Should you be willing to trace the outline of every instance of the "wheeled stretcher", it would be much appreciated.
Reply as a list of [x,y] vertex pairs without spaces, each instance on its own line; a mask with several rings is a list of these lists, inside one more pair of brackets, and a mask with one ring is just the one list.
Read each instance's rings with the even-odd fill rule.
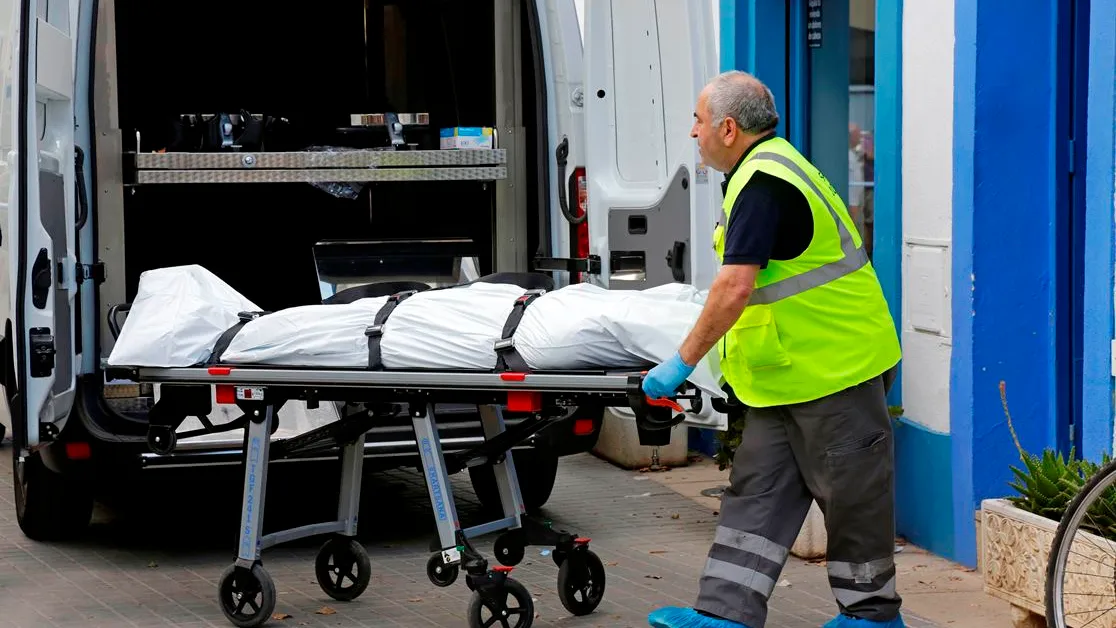
[[[276,587],[262,564],[261,552],[271,546],[315,535],[330,535],[315,560],[315,573],[323,592],[340,601],[358,598],[370,582],[371,566],[367,553],[356,540],[365,433],[377,422],[406,412],[411,418],[437,529],[436,544],[427,565],[427,575],[436,586],[451,586],[464,569],[466,584],[473,593],[468,609],[469,625],[528,628],[535,615],[529,592],[508,574],[524,558],[526,546],[549,546],[558,569],[557,589],[562,605],[574,615],[589,615],[602,600],[606,576],[602,562],[589,548],[589,538],[556,529],[525,514],[511,448],[569,416],[568,408],[594,403],[608,407],[627,406],[634,412],[641,445],[660,446],[670,443],[670,428],[684,420],[683,407],[671,399],[649,400],[642,391],[643,372],[630,370],[541,372],[489,371],[405,371],[229,365],[220,364],[175,368],[113,367],[119,377],[160,385],[161,396],[150,411],[149,444],[157,453],[170,453],[175,447],[175,431],[187,417],[198,417],[204,426],[199,432],[245,429],[243,496],[237,560],[223,573],[219,585],[219,603],[228,620],[238,626],[259,626],[270,618],[276,603]],[[338,447],[342,469],[337,520],[262,535],[268,461]],[[494,465],[504,515],[501,519],[462,530],[448,476],[477,465]],[[479,407],[486,441],[471,450],[443,456],[433,411],[437,403],[475,404]],[[289,439],[271,442],[286,403],[297,399],[314,408],[318,403],[335,403],[343,408],[342,419]],[[215,426],[206,419],[214,401],[236,405],[244,416],[229,424]],[[492,566],[469,542],[474,537],[500,531],[493,551],[500,565]],[[527,414],[529,418],[506,430],[504,411]],[[697,412],[701,395],[680,394]]]

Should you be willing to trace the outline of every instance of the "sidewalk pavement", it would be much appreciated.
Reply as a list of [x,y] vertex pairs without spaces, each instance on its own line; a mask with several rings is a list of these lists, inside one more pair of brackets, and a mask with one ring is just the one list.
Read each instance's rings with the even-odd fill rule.
[[[124,491],[134,499],[99,508],[86,536],[68,543],[36,543],[23,536],[17,526],[12,495],[10,444],[0,449],[0,628],[95,626],[138,628],[166,626],[219,628],[228,626],[215,602],[217,580],[233,556],[240,504],[239,468],[196,468],[147,474]],[[716,523],[719,502],[699,496],[702,490],[723,485],[727,476],[707,460],[662,474],[625,471],[585,453],[562,460],[556,489],[545,509],[557,528],[588,534],[608,571],[605,599],[592,615],[573,618],[556,599],[556,567],[542,548],[532,548],[513,575],[531,591],[537,613],[533,628],[646,628],[647,612],[662,605],[692,604]],[[434,521],[422,476],[411,469],[371,474],[363,486],[359,539],[372,557],[372,585],[360,599],[345,604],[326,598],[316,583],[313,560],[322,541],[319,537],[284,544],[265,551],[263,563],[275,580],[279,596],[274,628],[463,627],[470,593],[462,582],[441,590],[424,576]],[[907,601],[908,627],[1009,628],[1006,606],[981,595],[979,577],[910,547],[899,555],[900,589]],[[316,471],[301,464],[276,464],[269,473],[266,528],[279,529],[329,519],[336,511],[336,468],[329,464]],[[768,628],[818,628],[836,613],[823,564],[791,559],[771,600]],[[451,478],[463,526],[492,521],[474,499],[466,475]],[[490,558],[495,534],[476,539],[478,548]]]
[[[954,628],[1012,628],[1010,605],[984,593],[982,579],[979,573],[901,541],[902,550],[896,557],[899,588],[906,610],[939,626]],[[727,485],[729,470],[721,471],[711,458],[695,454],[688,466],[664,471],[643,473],[647,478],[688,498],[713,512],[719,511],[720,498],[706,496],[703,492],[715,494],[716,489]],[[784,573],[784,578],[793,581],[793,574],[803,574],[803,566],[812,566],[816,569],[824,569],[824,561],[805,561],[792,556]],[[824,590],[813,584],[819,595]]]

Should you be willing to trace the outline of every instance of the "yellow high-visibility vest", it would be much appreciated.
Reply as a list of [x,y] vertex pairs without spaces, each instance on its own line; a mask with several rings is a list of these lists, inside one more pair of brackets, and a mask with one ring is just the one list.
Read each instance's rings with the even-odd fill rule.
[[[824,176],[785,139],[776,137],[755,147],[728,181],[723,206],[726,226],[738,195],[757,170],[786,181],[800,190],[808,201],[813,221],[813,237],[806,250],[792,260],[771,260],[758,274],[753,294],[740,318],[718,344],[723,376],[741,402],[752,407],[766,407],[811,401],[845,389],[880,375],[899,362],[901,353],[898,335],[877,277],[846,206]],[[718,260],[724,261],[724,226],[718,225],[713,234]]]

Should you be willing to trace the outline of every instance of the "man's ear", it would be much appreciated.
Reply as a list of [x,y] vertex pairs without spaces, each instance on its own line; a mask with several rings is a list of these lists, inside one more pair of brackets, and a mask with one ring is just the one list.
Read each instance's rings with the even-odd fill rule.
[[739,130],[734,119],[730,117],[726,117],[721,124],[720,134],[723,144],[727,147],[733,144],[739,132]]

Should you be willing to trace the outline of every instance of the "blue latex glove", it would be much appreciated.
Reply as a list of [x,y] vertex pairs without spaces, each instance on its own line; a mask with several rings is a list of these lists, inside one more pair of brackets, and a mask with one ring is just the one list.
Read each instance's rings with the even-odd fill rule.
[[696,367],[688,365],[681,359],[680,354],[676,352],[669,360],[651,369],[645,377],[643,383],[643,389],[648,398],[655,399],[674,396],[677,390],[686,380]]

